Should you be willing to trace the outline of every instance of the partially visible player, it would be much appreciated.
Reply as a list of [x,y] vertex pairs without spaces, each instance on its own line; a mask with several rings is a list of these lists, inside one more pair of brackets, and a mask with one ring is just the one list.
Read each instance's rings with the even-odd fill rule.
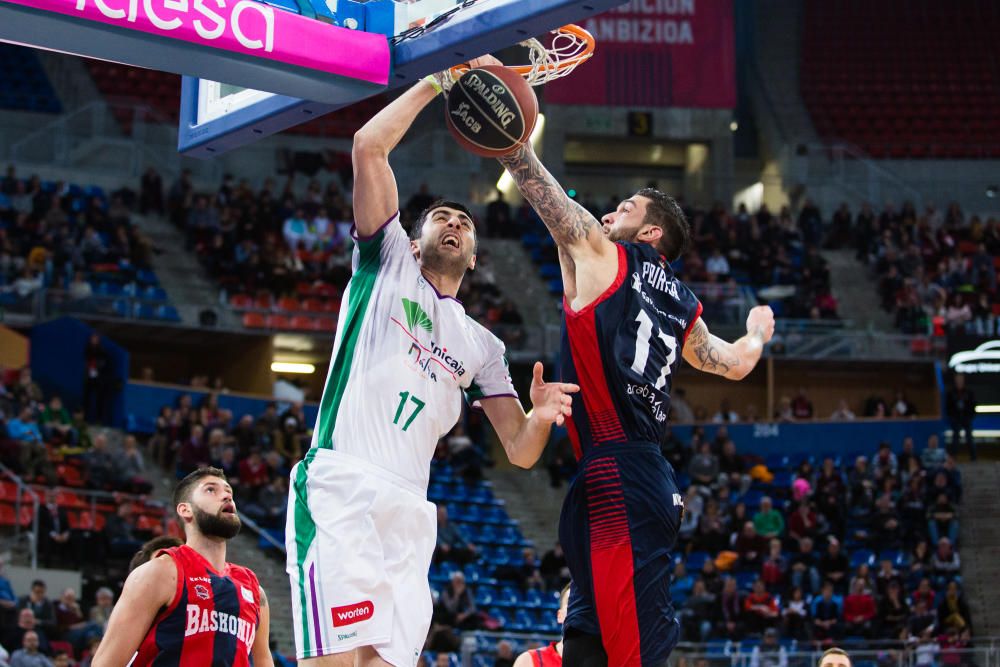
[[372,665],[414,666],[418,659],[432,619],[432,600],[427,577],[436,539],[436,507],[426,499],[432,457],[438,440],[451,430],[461,416],[462,397],[484,410],[512,463],[529,468],[541,456],[553,423],[561,424],[568,415],[574,385],[542,381],[542,365],[536,362],[530,392],[533,411],[526,415],[513,387],[500,339],[468,316],[456,296],[467,271],[475,267],[477,236],[470,210],[456,201],[437,201],[421,214],[408,237],[400,222],[398,190],[388,157],[421,111],[442,91],[439,82],[422,80],[371,118],[355,136],[353,145],[355,246],[352,277],[345,290],[328,374],[309,451],[292,470],[286,528],[287,570],[291,581],[293,617],[297,656],[301,667]]
[[227,541],[238,534],[241,526],[230,486],[222,470],[205,467],[192,472],[178,483],[173,498],[176,513],[184,526],[186,544],[161,550],[148,562],[138,567],[128,576],[121,596],[110,617],[107,630],[93,659],[92,667],[150,666],[201,667],[208,665],[224,667],[274,667],[269,646],[269,610],[265,594],[253,572],[247,568],[226,562]]
[[852,662],[848,653],[844,650],[838,647],[832,647],[823,652],[819,660],[817,667],[852,667]]
[[[558,642],[553,642],[545,647],[524,652],[515,661],[513,667],[562,667],[563,641]],[[566,585],[560,593],[560,604],[556,618],[561,627],[564,622],[567,614],[570,586]]]
[[564,287],[564,325],[561,379],[581,385],[566,427],[581,466],[564,502],[559,533],[573,581],[566,624],[564,658],[568,667],[663,667],[680,636],[669,589],[671,556],[684,508],[673,469],[658,449],[666,428],[672,382],[682,357],[697,369],[738,381],[754,368],[774,330],[774,315],[766,305],[749,310],[746,335],[732,343],[714,337],[701,317],[703,307],[691,290],[674,276],[670,263],[682,256],[691,232],[678,202],[653,188],[641,189],[599,220],[573,200],[538,160],[529,143],[499,159],[556,242]]
[[162,535],[153,538],[143,544],[141,548],[135,554],[130,562],[128,571],[131,572],[146,563],[163,550],[180,546],[185,543],[179,538],[168,535]]

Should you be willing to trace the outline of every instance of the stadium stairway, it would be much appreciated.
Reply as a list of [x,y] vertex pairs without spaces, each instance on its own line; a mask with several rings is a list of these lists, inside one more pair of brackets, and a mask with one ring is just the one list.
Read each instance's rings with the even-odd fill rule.
[[198,314],[205,309],[216,308],[220,326],[240,327],[240,321],[227,309],[217,309],[219,290],[198,261],[195,253],[185,248],[183,235],[165,218],[153,215],[136,216],[143,231],[149,236],[158,252],[152,259],[153,268],[170,300],[177,308],[183,322],[190,325],[198,324]]
[[505,296],[512,300],[523,317],[525,326],[559,325],[561,316],[558,307],[558,297],[552,295],[528,253],[519,239],[511,239],[483,238],[482,244],[489,254],[489,260],[498,285]]
[[959,464],[964,489],[962,511],[960,518],[960,549],[964,587],[974,622],[974,634],[979,637],[996,636],[1000,631],[1000,569],[996,566],[1000,558],[1000,505],[997,501],[997,490],[1000,486],[1000,462],[981,460],[975,463],[968,462]]
[[891,315],[881,308],[875,282],[871,278],[866,267],[857,260],[853,248],[844,250],[827,250],[822,253],[828,264],[830,275],[832,291],[838,301],[838,312],[841,318],[855,322],[859,327],[887,332],[895,332],[895,324]]
[[65,109],[74,110],[103,99],[92,78],[87,70],[84,62],[81,58],[60,53],[40,49],[35,51],[50,81]]
[[489,472],[488,476],[493,485],[495,495],[505,501],[505,507],[509,516],[519,522],[519,528],[526,539],[534,543],[538,559],[555,544],[558,534],[558,525],[561,507],[567,488],[567,483],[556,490],[550,486],[548,473],[541,461],[532,470],[523,470],[498,461],[498,467]]

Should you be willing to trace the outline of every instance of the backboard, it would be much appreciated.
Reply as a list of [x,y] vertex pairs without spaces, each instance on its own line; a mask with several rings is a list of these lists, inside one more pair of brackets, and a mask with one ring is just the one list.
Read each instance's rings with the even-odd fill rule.
[[[356,33],[341,37],[342,45],[357,38],[384,40],[388,51],[388,75],[385,85],[377,84],[379,64],[373,64],[365,78],[329,77],[331,85],[319,95],[308,95],[309,99],[248,88],[192,76],[183,77],[179,129],[179,152],[193,157],[211,157],[245,145],[382,92],[411,84],[424,76],[487,53],[493,52],[566,24],[576,22],[622,3],[618,0],[375,0],[366,3],[346,0],[267,0],[268,6]],[[359,57],[372,51],[371,44],[357,51]],[[331,45],[332,55],[338,55],[336,45]],[[277,87],[260,86],[273,92]]]

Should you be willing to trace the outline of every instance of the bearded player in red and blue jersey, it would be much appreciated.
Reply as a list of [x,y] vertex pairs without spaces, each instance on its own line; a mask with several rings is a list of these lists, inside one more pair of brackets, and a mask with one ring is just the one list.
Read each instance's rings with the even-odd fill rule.
[[671,555],[684,505],[673,470],[658,450],[669,410],[672,379],[682,357],[698,370],[740,380],[754,368],[773,332],[774,320],[770,307],[754,307],[747,318],[747,334],[732,344],[713,336],[701,318],[702,306],[691,290],[675,277],[669,264],[679,258],[689,243],[688,223],[675,200],[652,188],[642,189],[598,221],[565,193],[526,144],[500,160],[557,243],[563,283],[565,323],[561,356],[562,381],[579,384],[580,392],[572,396],[572,416],[566,423],[580,468],[563,505],[559,533],[573,581],[565,624],[563,662],[568,667],[663,667],[678,639],[679,630],[669,592]]
[[110,617],[107,630],[92,663],[93,667],[207,667],[274,667],[269,645],[269,610],[266,596],[253,572],[247,568],[225,562],[227,541],[238,534],[241,526],[230,486],[223,471],[215,468],[200,468],[180,481],[174,492],[174,504],[186,536],[186,544],[162,550],[128,576],[122,594]]

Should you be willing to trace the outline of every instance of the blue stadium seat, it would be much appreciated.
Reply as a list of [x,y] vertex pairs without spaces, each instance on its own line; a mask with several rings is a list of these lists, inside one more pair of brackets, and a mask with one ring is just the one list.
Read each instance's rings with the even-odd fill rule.
[[752,586],[753,582],[757,580],[758,576],[757,572],[738,572],[734,574],[738,587],[743,590],[750,590]]
[[686,568],[689,573],[694,573],[698,572],[703,568],[705,561],[709,559],[710,555],[706,552],[700,551],[694,551],[689,554],[685,560],[685,564]]
[[851,553],[850,560],[851,568],[855,569],[862,564],[866,564],[870,566],[874,565],[875,557],[873,552],[868,549],[859,549]]

